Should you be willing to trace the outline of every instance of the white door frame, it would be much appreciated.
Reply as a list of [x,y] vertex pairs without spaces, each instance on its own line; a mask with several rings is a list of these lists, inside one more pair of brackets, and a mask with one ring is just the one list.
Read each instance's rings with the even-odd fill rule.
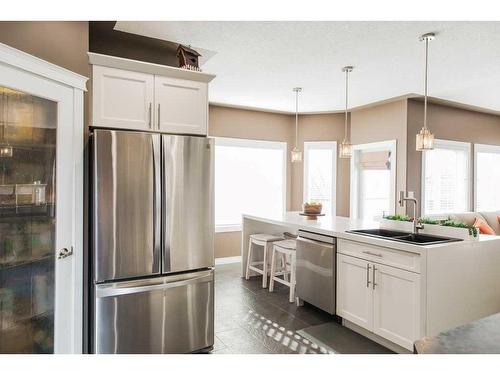
[[350,162],[350,215],[351,219],[359,219],[359,208],[360,210],[359,201],[359,181],[360,177],[359,168],[356,167],[359,162],[359,155],[361,151],[390,151],[391,177],[390,211],[387,214],[394,214],[396,210],[396,184],[397,162],[397,140],[388,140],[384,141],[370,143],[353,145],[353,150]]
[[[56,193],[55,294],[54,329],[54,353],[82,353],[83,293],[83,93],[87,78],[0,43],[0,85],[53,101],[57,103]],[[65,248],[73,248],[73,256],[58,260],[57,257],[59,250]]]

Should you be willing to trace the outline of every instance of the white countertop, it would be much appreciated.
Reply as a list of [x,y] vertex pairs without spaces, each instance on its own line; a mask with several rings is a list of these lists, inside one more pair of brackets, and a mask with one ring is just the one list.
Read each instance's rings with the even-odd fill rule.
[[296,212],[287,212],[280,216],[266,217],[261,217],[250,215],[243,215],[243,218],[271,224],[284,226],[294,230],[302,229],[317,233],[331,236],[385,247],[420,254],[430,249],[448,248],[454,246],[458,247],[486,241],[500,241],[500,236],[489,236],[481,235],[478,241],[462,241],[431,245],[419,245],[366,236],[352,233],[347,233],[346,230],[361,229],[370,229],[379,228],[380,224],[375,221],[351,220],[350,218],[337,216],[333,217],[328,215],[320,217],[316,220],[310,220]]

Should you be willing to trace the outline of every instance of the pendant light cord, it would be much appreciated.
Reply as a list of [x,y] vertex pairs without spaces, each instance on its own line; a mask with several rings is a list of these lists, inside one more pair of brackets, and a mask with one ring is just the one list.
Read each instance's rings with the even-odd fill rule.
[[299,90],[296,90],[296,106],[295,123],[295,148],[297,148],[298,140],[298,98]]
[[428,48],[429,40],[427,37],[425,40],[425,72],[424,77],[425,75],[424,88],[424,129],[427,129],[427,103],[428,83]]
[[348,138],[347,120],[348,114],[348,79],[349,71],[350,70],[346,69],[346,78],[345,97],[345,133],[344,140],[347,140]]

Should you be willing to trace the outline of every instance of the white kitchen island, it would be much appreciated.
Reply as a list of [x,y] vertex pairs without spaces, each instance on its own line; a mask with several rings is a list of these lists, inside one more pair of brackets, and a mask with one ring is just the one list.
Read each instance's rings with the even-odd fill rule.
[[477,240],[469,240],[431,245],[417,245],[345,232],[349,230],[378,228],[380,223],[355,220],[343,217],[321,217],[316,220],[309,220],[295,212],[288,212],[280,217],[260,217],[243,215],[242,246],[242,277],[245,269],[250,234],[258,233],[281,234],[285,232],[297,233],[300,229],[337,238],[336,273],[337,287],[336,313],[344,320],[344,325],[398,352],[411,351],[415,340],[425,336],[435,335],[442,331],[500,312],[500,236],[482,236]]

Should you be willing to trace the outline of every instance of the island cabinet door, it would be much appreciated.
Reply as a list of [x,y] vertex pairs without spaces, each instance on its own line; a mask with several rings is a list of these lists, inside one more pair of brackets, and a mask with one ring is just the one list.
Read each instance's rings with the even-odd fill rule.
[[376,264],[374,264],[373,279],[374,286],[373,293],[374,302],[373,321],[373,332],[407,349],[412,350],[414,341],[420,338],[420,275],[412,272],[401,270],[397,268]]
[[353,257],[340,254],[337,254],[337,315],[359,326],[368,330],[373,330],[373,297],[371,281],[372,273],[372,265],[367,261]]

